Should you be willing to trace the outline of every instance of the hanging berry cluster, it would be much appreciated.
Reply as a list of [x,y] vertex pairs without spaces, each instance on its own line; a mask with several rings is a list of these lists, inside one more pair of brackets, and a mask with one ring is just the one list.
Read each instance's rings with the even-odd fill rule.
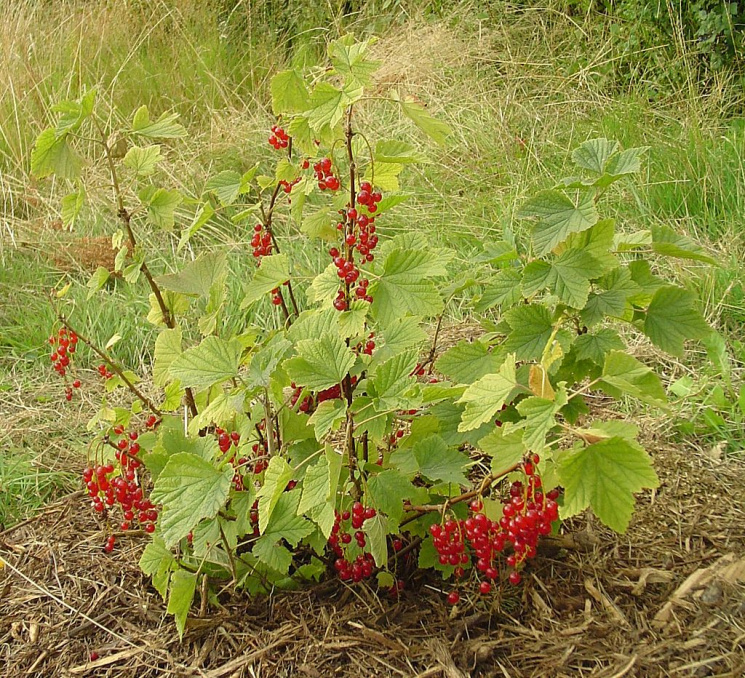
[[[521,465],[528,482],[514,481],[510,487],[509,498],[503,507],[503,516],[497,521],[492,521],[483,512],[483,503],[477,498],[469,506],[471,515],[463,520],[448,519],[442,524],[434,524],[429,529],[441,565],[454,567],[453,574],[456,579],[463,577],[467,565],[472,563],[483,578],[480,582],[479,589],[482,594],[488,594],[492,589],[492,582],[499,577],[497,558],[508,546],[512,552],[506,557],[506,564],[511,570],[508,576],[509,581],[516,586],[523,579],[520,570],[526,560],[535,557],[539,536],[550,534],[553,522],[558,519],[557,489],[545,495],[540,491],[541,481],[535,473],[535,466],[539,460],[536,454]],[[447,600],[454,605],[461,599],[457,590],[450,593]]]
[[283,128],[278,125],[273,125],[271,128],[271,134],[268,139],[268,143],[277,150],[279,150],[287,148],[289,144],[289,137]]
[[273,246],[271,232],[267,229],[265,229],[263,224],[257,223],[254,227],[254,234],[250,242],[253,249],[252,256],[258,259],[263,256],[271,255]]
[[[137,431],[126,432],[123,426],[119,425],[113,428],[113,436],[121,436],[117,442],[109,441],[115,448],[116,465],[109,463],[86,467],[82,474],[94,511],[102,514],[108,509],[112,509],[118,502],[122,512],[121,531],[130,530],[135,520],[144,531],[152,535],[158,516],[158,509],[144,494],[143,488],[137,475],[141,463],[137,457],[140,452],[139,435]],[[114,534],[108,536],[103,549],[107,552],[112,552],[115,542]],[[146,421],[147,428],[153,428],[157,423],[157,418],[152,415]]]
[[315,173],[318,184],[318,188],[323,191],[325,190],[336,191],[340,188],[340,180],[333,174],[331,158],[325,157],[313,165],[313,169]]
[[[351,511],[347,510],[340,513],[335,510],[335,521],[328,542],[332,550],[337,557],[334,563],[334,567],[342,581],[352,581],[356,583],[371,576],[373,572],[374,559],[371,553],[364,550],[367,545],[366,536],[362,529],[365,522],[376,516],[376,510],[371,507],[365,507],[358,501],[353,504]],[[346,556],[347,546],[353,541],[352,530],[354,530],[354,537],[357,546],[364,552],[351,559]],[[350,527],[343,525],[351,521]]]
[[68,376],[68,372],[71,368],[72,356],[76,353],[78,340],[78,336],[73,331],[68,331],[66,327],[61,327],[56,334],[49,337],[48,342],[53,348],[50,359],[57,374],[64,380],[66,385],[65,392],[65,399],[71,402],[73,395],[73,389],[78,389],[82,385],[79,379],[69,380]]
[[115,375],[109,370],[107,365],[102,363],[98,366],[97,370],[100,376],[106,380],[110,379]]

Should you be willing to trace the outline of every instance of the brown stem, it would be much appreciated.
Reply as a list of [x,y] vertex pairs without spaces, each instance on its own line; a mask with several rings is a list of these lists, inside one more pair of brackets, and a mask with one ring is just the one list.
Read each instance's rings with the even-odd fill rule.
[[403,520],[400,524],[402,526],[416,519],[425,513],[432,512],[443,512],[448,506],[472,499],[483,494],[495,481],[518,469],[523,464],[522,460],[497,473],[486,476],[480,485],[478,489],[472,490],[450,499],[442,504],[433,504],[417,506],[412,505],[408,502],[403,503],[405,510],[415,512],[417,515],[409,516]]
[[275,444],[273,432],[273,426],[274,422],[272,416],[268,390],[265,390],[264,406],[265,414],[265,419],[266,447],[267,453],[270,458],[274,456],[275,450]]
[[122,369],[105,351],[101,349],[84,336],[80,334],[58,310],[52,301],[52,308],[58,320],[66,327],[68,331],[73,332],[78,338],[78,340],[84,343],[106,363],[116,375],[120,377],[129,390],[154,414],[162,417],[162,413],[147,396],[146,396],[129,380]]
[[420,545],[423,540],[422,537],[415,537],[408,545],[404,547],[399,551],[394,553],[389,557],[388,562],[389,565],[396,561],[398,559],[403,557],[415,549]]
[[438,317],[437,323],[430,350],[428,356],[421,366],[422,368],[429,364],[428,372],[431,376],[433,370],[437,349],[437,344],[444,316],[444,310]]
[[[133,255],[136,248],[137,242],[131,224],[131,215],[124,205],[124,201],[113,156],[108,142],[108,138],[95,116],[93,119],[100,135],[112,182],[112,186],[117,204],[117,215],[124,227]],[[140,269],[147,281],[157,301],[165,325],[170,329],[174,329],[176,325],[175,319],[166,304],[161,290],[144,259],[141,264]],[[192,389],[188,387],[185,390],[185,397],[191,416],[195,417],[198,413]]]

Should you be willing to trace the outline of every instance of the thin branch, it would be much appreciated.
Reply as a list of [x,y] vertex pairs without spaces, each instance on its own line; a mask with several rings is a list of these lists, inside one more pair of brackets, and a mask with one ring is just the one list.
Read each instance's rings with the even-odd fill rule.
[[59,311],[55,305],[53,300],[50,299],[53,310],[60,323],[66,327],[68,331],[72,332],[77,336],[79,341],[83,342],[87,346],[102,359],[123,382],[132,393],[136,397],[154,414],[162,417],[162,413],[153,402],[136,387],[126,375],[120,366],[106,352],[95,345],[92,341],[81,335]]
[[[117,214],[125,229],[133,255],[137,246],[137,242],[131,224],[131,213],[126,209],[113,156],[108,141],[108,137],[95,116],[94,123],[100,135],[111,178],[115,198],[117,205]],[[165,325],[170,329],[176,328],[176,323],[170,310],[166,304],[161,290],[144,260],[140,265],[140,269],[147,281],[157,301]],[[185,398],[192,418],[198,415],[198,411],[192,390],[188,386],[185,390]]]
[[485,477],[478,488],[449,499],[442,504],[434,504],[415,506],[407,502],[404,505],[405,510],[415,512],[416,515],[409,516],[401,522],[401,526],[406,524],[415,520],[425,513],[434,512],[444,513],[448,506],[466,501],[482,495],[495,481],[518,469],[523,464],[522,460],[497,473]]

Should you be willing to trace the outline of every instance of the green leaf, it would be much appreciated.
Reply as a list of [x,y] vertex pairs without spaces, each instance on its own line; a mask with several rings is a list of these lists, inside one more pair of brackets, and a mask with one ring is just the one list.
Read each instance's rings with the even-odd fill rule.
[[164,399],[159,406],[160,409],[166,412],[172,412],[176,410],[180,407],[182,399],[184,395],[184,390],[178,380],[174,380],[164,387]]
[[418,347],[429,338],[420,325],[421,319],[414,316],[404,316],[393,319],[390,323],[383,326],[382,333],[384,341],[383,345],[376,348],[373,359],[373,364],[378,364],[411,347]]
[[519,429],[513,429],[507,432],[503,426],[496,428],[490,433],[478,441],[478,448],[492,457],[491,470],[494,474],[504,471],[521,462],[527,450],[523,438],[523,431]]
[[426,251],[396,248],[389,252],[383,265],[382,275],[371,287],[370,292],[374,299],[372,306],[373,315],[384,325],[390,324],[395,318],[407,315],[432,316],[440,312],[444,304],[433,282],[425,278],[447,275],[447,269],[445,265],[452,255],[441,250]]
[[378,204],[378,208],[376,214],[378,216],[382,213],[412,198],[414,194],[408,193],[388,193]]
[[181,251],[189,241],[193,235],[197,232],[214,216],[215,212],[211,202],[207,201],[201,205],[197,211],[191,224],[188,228],[183,228],[177,248],[177,252]]
[[162,539],[158,536],[154,535],[152,541],[146,545],[140,558],[139,565],[143,573],[151,577],[156,590],[160,593],[162,598],[165,600],[168,592],[168,584],[170,580],[170,571],[177,567],[176,560],[172,553],[166,548]]
[[325,456],[321,456],[316,463],[308,467],[302,482],[302,495],[297,510],[297,514],[303,514],[319,505],[324,504],[328,501],[331,483],[329,472],[329,461]]
[[303,219],[300,231],[312,238],[318,238],[330,242],[336,242],[339,233],[336,228],[336,221],[340,216],[332,212],[330,207],[324,207],[313,213],[306,215]]
[[565,489],[564,502],[561,513],[563,517],[570,517],[578,514],[589,506],[603,523],[620,533],[625,532],[632,516],[634,504],[634,494],[645,488],[656,488],[660,484],[648,455],[642,447],[635,443],[620,437],[613,437],[594,444],[576,449],[560,456],[558,469],[561,483]]
[[171,380],[169,370],[174,360],[180,356],[182,352],[182,331],[180,327],[162,330],[155,341],[154,356],[152,375],[154,384],[163,387]]
[[617,141],[610,141],[604,138],[599,138],[586,141],[572,152],[572,159],[575,164],[580,167],[600,174],[604,173],[606,164],[608,160],[618,149],[619,145]]
[[289,262],[288,258],[286,254],[277,254],[268,256],[262,258],[260,266],[256,271],[253,278],[246,288],[245,296],[243,301],[241,307],[245,308],[268,293],[272,290],[279,287],[285,282],[290,279]]
[[400,191],[400,186],[398,176],[403,169],[403,165],[395,163],[383,163],[375,166],[370,165],[364,175],[364,179],[369,181],[382,190],[391,192]]
[[183,452],[171,456],[157,479],[151,495],[152,501],[164,505],[158,524],[160,533],[163,538],[166,548],[170,548],[187,535],[202,519],[213,518],[226,504],[234,472],[232,466],[228,465],[221,470],[215,468],[213,464],[194,454]]
[[578,233],[589,229],[598,222],[599,217],[595,207],[593,192],[582,193],[576,203],[571,200],[564,194],[555,190],[544,190],[525,203],[519,213],[520,217],[536,217],[540,220],[533,230],[532,237],[533,248],[536,255],[541,256],[547,254],[559,244],[563,242],[573,233]]
[[586,325],[591,326],[601,322],[605,317],[618,318],[623,317],[628,302],[631,297],[639,293],[639,288],[632,278],[629,268],[625,267],[618,267],[598,280],[596,290],[589,295],[587,303],[581,312],[581,319]]
[[284,546],[280,544],[278,540],[261,536],[254,544],[252,548],[252,553],[258,560],[277,572],[286,575],[291,567],[293,558],[292,552]]
[[414,122],[415,125],[438,144],[443,145],[452,131],[449,125],[443,121],[436,118],[427,111],[424,106],[409,96],[404,100],[398,99],[394,94],[394,99],[398,100],[405,115]]
[[376,144],[374,158],[375,162],[380,163],[419,163],[424,162],[425,158],[422,154],[418,152],[414,146],[406,142],[398,140],[379,140]]
[[147,212],[148,220],[155,226],[164,230],[169,231],[173,229],[174,223],[175,210],[182,201],[182,196],[177,190],[169,191],[165,189],[148,186],[139,193],[139,197],[141,201],[147,208]]
[[387,563],[388,557],[387,536],[388,532],[388,520],[386,516],[377,513],[373,518],[367,519],[362,526],[362,530],[367,536],[367,544],[377,567],[385,567]]
[[143,105],[136,112],[133,119],[132,128],[133,132],[138,135],[150,138],[180,138],[186,136],[187,132],[183,126],[175,121],[179,118],[178,113],[169,114],[165,113],[160,116],[157,121],[151,122],[148,107]]
[[563,302],[570,307],[580,309],[584,307],[587,301],[590,288],[590,278],[600,273],[601,269],[593,257],[582,250],[569,249],[551,262],[539,261],[532,262],[524,269],[523,280],[523,292],[524,296],[530,296],[542,289],[548,288]]
[[415,381],[411,374],[417,363],[417,352],[410,350],[397,355],[379,365],[376,369],[372,381],[376,396],[374,403],[375,409],[380,412],[404,407],[407,402],[405,395]]
[[457,431],[461,432],[475,429],[487,422],[501,409],[517,386],[514,355],[508,355],[497,373],[487,375],[471,385],[457,402],[467,404]]
[[594,259],[595,267],[587,276],[591,279],[606,273],[619,266],[619,261],[612,252],[616,248],[614,244],[615,230],[615,219],[602,219],[589,229],[579,233],[571,234],[566,242],[566,248],[582,250],[588,254]]
[[309,339],[298,342],[296,348],[298,355],[285,362],[285,368],[292,380],[296,383],[316,391],[325,389],[340,383],[354,364],[355,356],[338,335],[327,335],[319,339]]
[[348,106],[361,98],[364,90],[360,87],[352,87],[339,89],[327,82],[318,82],[310,96],[310,107],[305,114],[312,129],[317,132],[329,128],[333,128],[341,121]]
[[95,98],[97,93],[95,89],[91,89],[78,101],[61,101],[51,107],[53,112],[62,114],[57,123],[56,130],[58,138],[65,136],[70,132],[75,132],[80,128],[85,119],[90,116],[94,108]]
[[357,337],[365,332],[366,323],[367,317],[370,307],[367,302],[359,300],[353,300],[346,311],[338,313],[338,330],[341,337],[345,339],[353,337]]
[[170,590],[167,609],[167,613],[174,615],[176,624],[180,639],[182,639],[186,623],[187,616],[193,600],[196,588],[197,578],[196,574],[182,569],[178,569],[172,574],[170,582]]
[[367,58],[368,47],[375,42],[377,38],[356,42],[353,35],[346,35],[341,38],[330,43],[328,47],[328,54],[335,71],[349,84],[367,86],[372,82],[371,76],[380,67],[380,62]]
[[403,516],[403,501],[412,499],[427,493],[420,488],[415,487],[408,478],[395,469],[388,469],[369,478],[366,496],[370,505],[387,515],[391,519],[390,530],[395,529]]
[[580,336],[574,341],[573,349],[578,360],[590,360],[600,366],[604,363],[606,355],[611,351],[623,351],[626,347],[624,342],[615,330],[608,328],[604,328],[592,333],[587,333]]
[[133,146],[127,152],[123,160],[124,165],[135,171],[138,176],[148,176],[154,173],[156,164],[162,159],[160,145],[151,145],[146,147]]
[[314,426],[316,439],[320,440],[331,431],[336,429],[340,423],[344,420],[346,413],[346,401],[342,399],[335,399],[321,402],[309,419],[309,423]]
[[511,329],[502,345],[503,350],[516,353],[516,359],[521,361],[540,360],[544,350],[553,333],[553,327],[551,313],[547,307],[537,304],[526,304],[509,309],[504,315],[504,319]]
[[288,340],[281,334],[277,334],[270,339],[264,342],[258,350],[252,354],[247,376],[247,384],[249,388],[261,387],[265,388],[269,387],[271,378],[290,347],[292,346],[292,342]]
[[644,332],[656,346],[669,353],[678,357],[682,357],[684,352],[684,341],[691,339],[702,339],[709,335],[711,329],[695,306],[696,300],[695,296],[692,292],[678,287],[668,286],[660,288],[656,291],[648,308],[644,325]]
[[67,142],[66,135],[59,139],[54,128],[45,129],[38,137],[31,154],[31,173],[38,178],[43,178],[53,174],[62,179],[74,179],[79,176],[82,162]]
[[700,261],[714,265],[717,265],[717,261],[708,254],[705,249],[687,237],[677,233],[671,228],[665,225],[654,225],[651,227],[652,239],[652,248],[656,253],[668,256],[685,259]]
[[268,522],[266,529],[263,534],[261,539],[277,541],[284,538],[291,546],[296,547],[300,540],[309,535],[314,529],[313,525],[300,514],[299,504],[300,500],[300,491],[293,492],[283,492],[279,498]]
[[82,208],[85,202],[86,194],[85,187],[81,184],[78,191],[63,197],[61,204],[61,213],[63,225],[72,228],[75,224]]
[[238,197],[242,187],[241,174],[234,170],[224,170],[208,180],[205,186],[205,190],[213,192],[223,206],[232,205]]
[[159,276],[156,281],[162,288],[186,295],[202,297],[209,296],[214,285],[223,283],[227,275],[227,258],[225,252],[207,252],[199,255],[196,259],[185,266],[183,270],[178,273]]
[[615,178],[621,176],[638,172],[641,168],[641,156],[649,150],[649,147],[635,147],[623,151],[610,158],[605,167],[605,172]]
[[110,278],[111,274],[108,269],[99,266],[93,274],[87,284],[89,291],[87,297],[88,300],[92,298],[96,292],[103,288]]
[[515,268],[507,268],[496,274],[484,287],[483,293],[475,305],[475,310],[481,314],[497,306],[506,307],[512,306],[522,298],[520,285],[522,277],[519,270]]
[[525,419],[517,425],[524,430],[523,441],[526,448],[534,452],[541,452],[545,446],[545,439],[547,434],[556,424],[555,415],[566,400],[553,400],[532,396],[521,401],[516,407],[518,411]]
[[259,528],[261,533],[264,534],[277,504],[285,491],[289,481],[293,479],[294,471],[283,457],[273,456],[270,460],[264,476],[264,485],[259,489],[258,496]]
[[326,308],[322,309],[315,309],[303,311],[287,331],[287,336],[291,341],[296,342],[305,339],[314,338],[318,339],[327,334],[332,334],[338,329],[338,318],[339,312],[332,308]]
[[188,349],[174,360],[170,365],[169,372],[172,378],[180,380],[181,384],[186,387],[192,387],[200,390],[232,378],[237,377],[241,351],[240,343],[233,341],[228,342],[216,336],[207,336],[198,346]]
[[472,342],[463,340],[445,352],[435,363],[436,369],[454,382],[460,384],[470,384],[497,370],[502,363],[503,359],[497,351],[492,351],[487,343],[477,339]]
[[459,486],[469,485],[464,472],[469,463],[469,459],[467,455],[451,447],[438,435],[433,435],[421,440],[413,446],[413,451],[420,473],[431,481],[436,482],[452,483]]
[[328,265],[325,270],[314,278],[307,293],[308,300],[312,303],[317,303],[331,304],[335,298],[340,288],[340,281],[337,274],[337,269],[333,262]]
[[276,74],[271,81],[272,108],[275,115],[302,113],[308,109],[310,97],[306,85],[300,74],[295,70],[287,70]]
[[[605,388],[608,385],[622,392],[637,398],[642,401],[657,407],[667,408],[667,399],[665,391],[658,377],[651,368],[646,366],[629,354],[619,351],[611,351],[606,356],[603,371],[601,386]],[[618,396],[612,389],[610,395]]]

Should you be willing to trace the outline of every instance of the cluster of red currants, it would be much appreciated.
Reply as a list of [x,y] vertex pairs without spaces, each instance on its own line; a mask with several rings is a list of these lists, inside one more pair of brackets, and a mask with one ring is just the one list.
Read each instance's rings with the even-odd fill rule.
[[232,445],[237,448],[240,442],[240,435],[236,430],[229,433],[218,426],[215,430],[215,434],[217,437],[219,448],[223,454],[227,453],[230,449]]
[[271,301],[273,305],[278,306],[283,303],[283,299],[280,288],[273,288],[271,291],[272,297]]
[[107,365],[102,363],[98,366],[97,370],[100,376],[106,380],[110,379],[114,376],[112,372],[108,369]]
[[[464,575],[464,566],[475,560],[475,567],[485,578],[478,584],[481,594],[488,594],[492,589],[492,581],[498,578],[499,571],[496,565],[497,554],[503,552],[509,543],[512,551],[506,558],[506,563],[511,569],[507,579],[516,586],[522,579],[520,569],[525,560],[535,556],[538,538],[551,532],[553,522],[558,519],[557,490],[553,490],[545,495],[540,491],[541,481],[535,473],[535,465],[539,460],[538,455],[533,455],[521,465],[527,479],[527,485],[518,480],[510,486],[510,499],[504,504],[502,517],[497,521],[490,520],[483,512],[483,503],[477,498],[470,503],[471,515],[464,520],[447,519],[443,524],[435,524],[430,527],[433,543],[439,555],[440,564],[454,567],[453,575],[458,579]],[[454,605],[461,599],[457,590],[449,594],[448,601]]]
[[253,257],[259,259],[260,257],[270,255],[272,251],[273,246],[271,233],[267,230],[265,230],[263,224],[258,223],[254,227],[254,234],[251,239],[250,243],[253,248]]
[[323,191],[324,190],[337,191],[340,187],[340,180],[333,174],[331,158],[325,157],[313,165],[313,169],[318,183],[318,188]]
[[[364,551],[367,544],[366,535],[362,530],[364,523],[378,515],[373,507],[364,507],[361,502],[357,501],[352,506],[351,510],[346,510],[340,513],[335,510],[335,522],[328,540],[329,545],[337,557],[333,566],[343,581],[352,581],[356,583],[372,575],[374,563],[371,553]],[[354,531],[354,538],[358,547],[363,550],[354,560],[347,559],[344,548],[352,542],[353,536],[343,524],[351,521],[350,528]]]
[[279,185],[281,186],[284,193],[287,194],[291,193],[292,189],[296,184],[300,182],[301,177],[296,177],[293,181],[281,180],[279,181]]
[[520,578],[519,568],[526,560],[535,557],[539,536],[551,534],[552,525],[558,518],[558,505],[556,501],[559,495],[559,489],[554,489],[545,494],[541,490],[541,479],[536,473],[535,467],[539,461],[538,454],[533,456],[522,464],[527,479],[526,484],[516,480],[511,486],[509,501],[503,505],[503,514],[499,521],[503,540],[511,544],[513,551],[507,558],[507,565],[514,569],[510,574],[510,582],[519,584]]
[[[130,530],[135,519],[143,530],[151,535],[155,530],[155,523],[158,517],[158,510],[152,502],[144,496],[143,490],[135,472],[141,465],[137,457],[140,451],[137,430],[126,433],[123,426],[117,425],[113,430],[114,434],[121,437],[114,446],[118,468],[112,463],[101,464],[84,469],[83,478],[94,510],[98,513],[102,513],[108,508],[112,508],[118,503],[122,509],[123,519],[119,527],[124,531]],[[104,550],[109,553],[114,549],[115,536],[110,534],[105,543]],[[157,423],[157,418],[152,415],[146,421],[147,428],[153,428]]]
[[276,149],[280,150],[288,147],[289,141],[289,137],[283,128],[278,125],[273,125],[271,128],[271,134],[268,139],[268,143]]
[[376,346],[376,342],[374,341],[375,333],[371,332],[366,340],[363,345],[362,341],[358,346],[362,353],[371,356]]
[[80,389],[81,383],[78,378],[68,383],[67,376],[67,372],[71,365],[71,356],[75,354],[77,349],[78,337],[74,332],[68,331],[66,327],[61,327],[58,331],[56,335],[51,335],[48,340],[53,349],[50,355],[50,359],[57,374],[64,379],[66,383],[65,394],[65,399],[71,402],[73,395],[73,389]]

